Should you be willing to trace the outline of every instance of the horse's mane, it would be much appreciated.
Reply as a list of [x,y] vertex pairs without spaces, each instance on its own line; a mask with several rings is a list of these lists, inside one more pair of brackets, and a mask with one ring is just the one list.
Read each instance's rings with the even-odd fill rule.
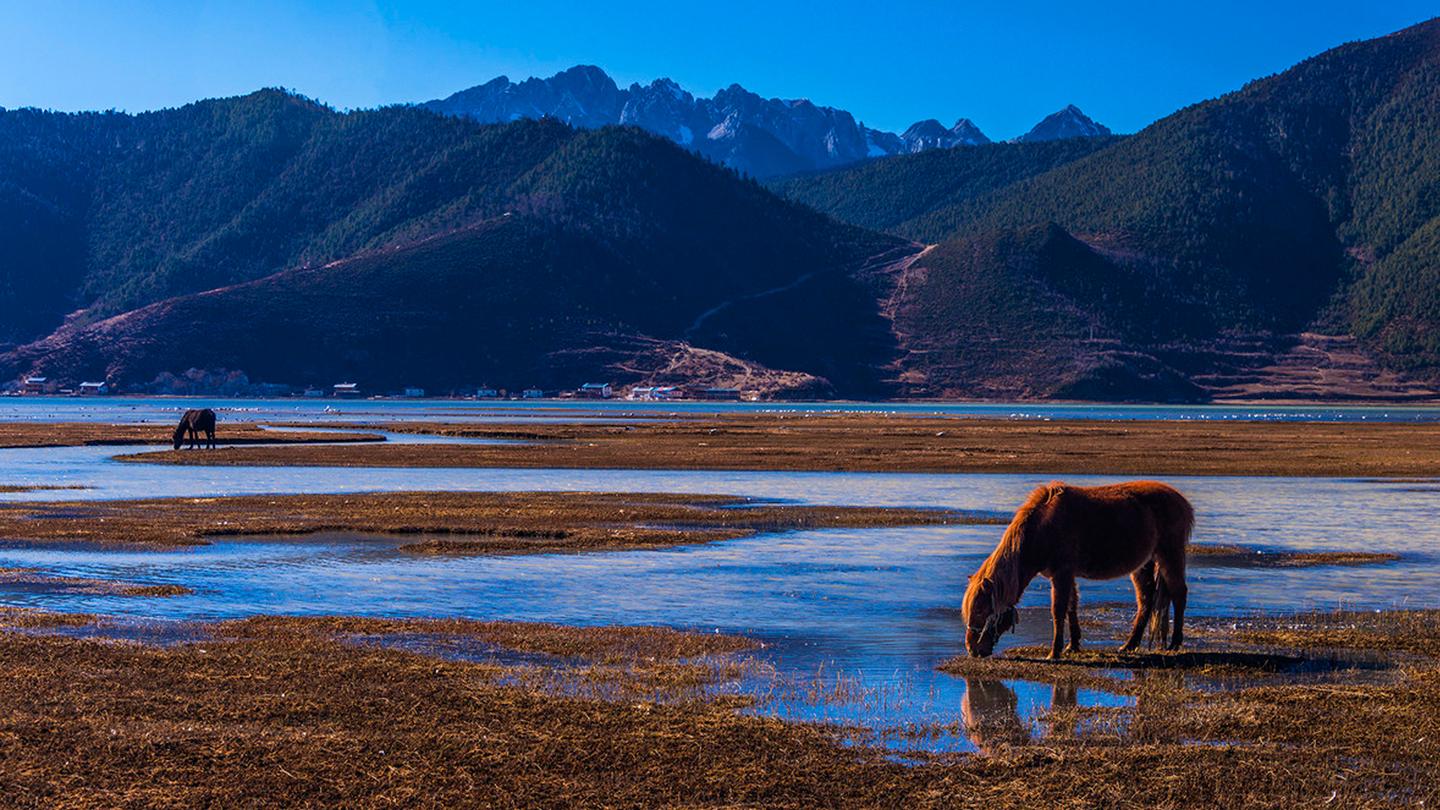
[[1022,585],[1020,578],[1021,549],[1024,543],[1027,529],[1036,510],[1047,504],[1064,490],[1064,485],[1058,481],[1035,488],[1016,512],[998,545],[971,578],[970,588],[983,581],[989,581],[995,589],[995,597],[998,604],[1008,607],[1016,604],[1020,600]]

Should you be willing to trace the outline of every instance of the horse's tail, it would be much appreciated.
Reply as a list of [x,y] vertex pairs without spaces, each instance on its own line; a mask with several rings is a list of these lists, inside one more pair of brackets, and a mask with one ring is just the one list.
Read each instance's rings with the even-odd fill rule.
[[1183,584],[1188,544],[1195,524],[1194,508],[1185,497],[1177,491],[1170,489],[1160,501],[1162,527],[1155,571],[1155,589],[1150,628],[1153,644],[1162,648],[1166,646],[1169,632],[1172,595],[1167,585],[1167,576],[1177,576]]

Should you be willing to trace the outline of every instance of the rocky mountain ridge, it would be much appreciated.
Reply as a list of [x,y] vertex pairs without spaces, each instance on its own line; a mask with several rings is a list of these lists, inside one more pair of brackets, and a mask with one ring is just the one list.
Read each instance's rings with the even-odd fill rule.
[[[710,98],[698,98],[668,77],[623,88],[599,67],[581,65],[545,78],[530,78],[516,83],[504,76],[422,105],[433,111],[486,123],[501,123],[527,118],[553,117],[577,127],[593,128],[610,124],[633,125],[662,136],[749,175],[764,178],[834,168],[874,158],[991,143],[990,139],[967,117],[948,128],[935,119],[920,120],[899,134],[865,126],[847,111],[798,99],[765,98],[733,83]],[[1072,106],[1048,117],[1021,138],[1028,141],[1110,134]]]

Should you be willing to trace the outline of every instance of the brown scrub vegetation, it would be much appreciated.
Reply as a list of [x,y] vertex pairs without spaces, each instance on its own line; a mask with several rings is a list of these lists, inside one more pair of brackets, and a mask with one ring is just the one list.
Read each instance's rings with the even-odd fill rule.
[[702,418],[646,419],[629,424],[482,424],[407,423],[369,426],[393,431],[510,440],[497,444],[240,447],[206,454],[174,452],[127,455],[126,460],[157,463],[249,465],[798,470],[949,473],[958,472],[1137,475],[1238,475],[1426,478],[1440,468],[1440,424],[1386,423],[1299,423],[1212,421],[1059,421],[804,413],[800,414],[728,414]]

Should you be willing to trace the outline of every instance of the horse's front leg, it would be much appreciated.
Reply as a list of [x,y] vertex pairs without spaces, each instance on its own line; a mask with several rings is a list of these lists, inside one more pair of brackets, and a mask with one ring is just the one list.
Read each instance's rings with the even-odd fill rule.
[[1061,655],[1064,642],[1064,633],[1065,623],[1071,608],[1072,595],[1075,589],[1075,582],[1072,575],[1052,575],[1051,584],[1051,602],[1053,630],[1051,651],[1049,657],[1057,660]]

